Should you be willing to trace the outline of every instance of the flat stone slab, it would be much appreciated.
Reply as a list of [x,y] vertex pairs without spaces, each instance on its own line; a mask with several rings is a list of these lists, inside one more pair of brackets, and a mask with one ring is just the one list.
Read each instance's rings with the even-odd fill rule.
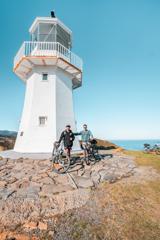
[[13,150],[8,150],[6,151],[0,152],[0,157],[12,159],[17,159],[21,158],[26,159],[47,159],[51,158],[51,153],[23,153],[17,152]]

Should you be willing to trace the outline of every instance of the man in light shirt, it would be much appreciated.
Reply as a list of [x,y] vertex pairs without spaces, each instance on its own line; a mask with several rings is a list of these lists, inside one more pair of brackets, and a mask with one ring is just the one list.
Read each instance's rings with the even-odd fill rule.
[[74,133],[74,135],[81,135],[81,139],[82,143],[81,142],[82,148],[84,151],[84,156],[85,158],[88,157],[87,147],[92,143],[89,142],[93,139],[93,135],[91,131],[89,130],[88,129],[86,124],[83,125],[83,130],[77,133]]

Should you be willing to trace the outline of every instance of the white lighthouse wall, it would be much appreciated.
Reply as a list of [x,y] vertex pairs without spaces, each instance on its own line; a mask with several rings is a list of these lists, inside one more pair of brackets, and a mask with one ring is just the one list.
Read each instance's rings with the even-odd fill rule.
[[[75,132],[76,132],[76,127],[74,114],[73,101],[73,97],[72,82],[70,78],[70,75],[63,71],[59,69],[57,72],[56,77],[57,78],[56,83],[56,112],[57,138],[59,139],[61,133],[64,128],[67,124],[71,125],[72,131]],[[79,141],[77,137],[76,137],[74,142],[73,149],[74,150],[78,150],[80,149],[79,145]]]
[[[55,67],[46,67],[36,66],[28,79],[26,85],[26,90],[24,106],[18,134],[14,150],[18,152],[32,152],[30,153],[39,152],[51,152],[53,148],[53,142],[59,138],[61,132],[64,128],[66,124],[71,124],[75,131],[75,123],[73,107],[72,90],[72,83],[71,79],[67,73],[63,72]],[[46,117],[46,124],[43,126],[39,125],[39,117]],[[42,80],[42,73],[48,73],[48,80]],[[76,140],[75,148],[79,148],[78,141]]]

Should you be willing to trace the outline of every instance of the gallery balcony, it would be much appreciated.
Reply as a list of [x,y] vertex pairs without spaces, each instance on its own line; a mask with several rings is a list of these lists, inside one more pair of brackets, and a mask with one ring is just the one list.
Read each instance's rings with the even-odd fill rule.
[[82,75],[82,70],[83,64],[82,59],[58,42],[37,42],[27,41],[22,44],[22,45],[19,50],[14,59],[14,71],[19,77],[25,81],[26,81],[28,75],[32,70],[33,67],[38,65],[39,66],[56,66],[67,72],[73,76],[73,82],[74,88],[75,88],[81,85]]

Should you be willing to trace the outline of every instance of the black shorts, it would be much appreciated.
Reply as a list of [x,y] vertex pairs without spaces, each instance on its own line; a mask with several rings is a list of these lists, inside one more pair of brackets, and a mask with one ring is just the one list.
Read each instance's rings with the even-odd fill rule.
[[73,144],[67,145],[66,143],[64,146],[65,149],[72,149]]

